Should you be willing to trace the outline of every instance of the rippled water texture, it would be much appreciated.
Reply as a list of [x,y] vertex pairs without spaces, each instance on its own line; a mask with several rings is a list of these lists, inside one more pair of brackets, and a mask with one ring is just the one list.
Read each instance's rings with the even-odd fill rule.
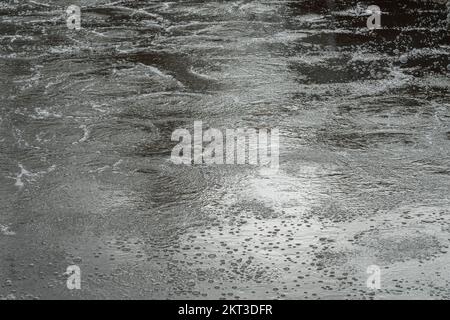
[[[73,299],[122,298],[129,299],[218,298],[317,299],[450,298],[450,198],[449,32],[446,24],[447,8],[438,1],[373,1],[383,10],[381,30],[369,31],[356,1],[155,1],[47,0],[23,1],[0,1],[0,295],[9,298]],[[178,128],[192,128],[194,120],[214,128],[280,128],[280,169],[276,175],[266,175],[256,166],[193,166],[173,165],[170,160],[172,132]],[[67,30],[65,10],[71,4],[82,7],[82,31]],[[66,289],[65,269],[74,263],[82,269],[82,290]],[[366,287],[368,265],[381,267],[381,289],[374,291]]]

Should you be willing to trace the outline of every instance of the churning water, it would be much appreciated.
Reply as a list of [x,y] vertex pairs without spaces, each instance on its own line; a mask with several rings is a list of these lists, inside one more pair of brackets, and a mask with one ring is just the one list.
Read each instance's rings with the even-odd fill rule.
[[[450,167],[449,36],[446,6],[438,1],[375,1],[382,11],[382,29],[370,31],[366,26],[367,15],[359,9],[373,3],[344,0],[255,1],[49,0],[1,0],[0,13],[0,296],[11,298],[159,298],[248,298],[285,299],[450,298],[450,197]],[[235,165],[174,165],[169,158],[174,146],[171,135],[177,128],[192,128],[194,121],[202,121],[206,128],[278,128],[280,133],[280,166],[276,175],[265,175],[261,167]],[[82,268],[82,290],[67,290],[64,271],[74,263]],[[81,6],[81,31],[67,29],[65,9],[70,5]],[[366,288],[367,267],[374,264],[381,268],[381,290]]]

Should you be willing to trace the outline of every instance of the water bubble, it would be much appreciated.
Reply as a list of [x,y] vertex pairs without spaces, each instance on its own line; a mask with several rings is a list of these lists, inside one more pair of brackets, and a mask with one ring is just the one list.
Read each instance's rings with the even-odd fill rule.
[[399,59],[399,61],[403,64],[407,63],[408,61],[408,57],[406,55],[402,55]]
[[194,287],[196,285],[195,280],[191,279],[187,282],[187,285],[190,287]]

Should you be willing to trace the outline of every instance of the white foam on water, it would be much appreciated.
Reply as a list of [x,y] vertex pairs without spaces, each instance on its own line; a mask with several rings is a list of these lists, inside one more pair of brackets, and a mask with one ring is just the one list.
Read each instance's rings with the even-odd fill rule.
[[18,165],[20,169],[20,171],[17,175],[16,177],[11,177],[11,178],[16,180],[15,184],[13,184],[21,190],[24,186],[24,181],[34,181],[36,177],[42,177],[42,176],[55,170],[56,169],[56,165],[54,165],[50,166],[47,170],[40,171],[36,173],[31,172],[26,169],[23,165],[19,163]]
[[153,73],[162,77],[173,78],[173,77],[167,74],[166,74],[157,68],[152,66],[149,66],[145,65],[145,67],[151,71]]
[[22,180],[23,177],[30,176],[32,175],[31,172],[27,171],[23,166],[22,164],[19,164],[20,172],[16,177],[16,179],[15,186],[19,188],[20,189],[24,187],[24,183]]
[[20,129],[16,128],[15,127],[13,133],[14,135],[18,145],[21,146],[28,147],[26,148],[30,147],[30,146],[27,141],[23,138],[23,133]]
[[189,72],[195,76],[202,79],[214,81],[216,81],[218,80],[214,78],[204,74],[198,73],[200,72],[195,71],[193,67],[191,67],[190,69],[189,67]]
[[36,2],[38,1],[29,0],[30,3],[34,4],[39,6],[50,7],[50,5],[44,3]]
[[10,39],[10,43],[12,43],[17,40],[19,39],[24,41],[28,40],[30,41],[34,40],[34,38],[33,36],[19,35],[5,35],[0,37],[1,40],[6,39]]
[[2,225],[0,225],[0,233],[7,236],[11,236],[16,235],[16,233],[10,230],[8,226]]
[[390,78],[379,80],[374,80],[359,82],[361,81],[348,83],[348,86],[354,94],[371,95],[379,95],[395,88],[400,88],[406,86],[409,82],[414,80],[413,76],[403,73],[400,68],[393,68],[390,72]]
[[119,166],[123,163],[123,160],[121,159],[119,160],[115,163],[113,165],[113,170],[117,170]]
[[77,142],[73,142],[73,144],[76,144],[86,142],[90,135],[90,132],[86,125],[80,125],[79,128],[83,130],[83,137],[79,140]]
[[39,108],[35,108],[36,115],[30,115],[31,118],[36,119],[44,119],[53,117],[56,118],[61,118],[62,116],[62,115],[55,113],[50,112],[47,110]]
[[101,104],[93,103],[92,105],[92,109],[93,109],[99,112],[103,113],[107,113],[108,111],[106,109],[102,108],[103,106],[107,107],[107,105],[105,104]]
[[293,20],[297,21],[301,23],[311,23],[326,22],[325,16],[317,14],[304,14],[306,15],[302,15],[294,17]]
[[102,167],[94,169],[89,171],[89,173],[101,173],[109,169],[110,169],[115,173],[117,173],[120,168],[118,167],[124,162],[122,161],[124,160],[120,159],[111,166],[112,165],[106,165]]
[[131,17],[137,16],[140,17],[145,17],[154,19],[160,21],[164,21],[163,17],[157,14],[149,12],[144,9],[137,9],[120,6],[114,5],[116,6],[110,6],[112,5],[108,4],[104,6],[102,6],[102,8],[111,9],[122,14],[127,14]]
[[351,61],[367,62],[380,61],[384,61],[382,60],[387,58],[385,57],[387,56],[374,53],[356,52],[354,52],[350,60]]
[[165,73],[156,67],[143,64],[139,64],[139,65],[133,68],[132,71],[137,70],[138,66],[140,68],[144,67],[146,71],[150,71],[150,75],[148,72],[147,74],[148,76],[155,75],[159,77],[167,80],[174,81],[177,86],[181,88],[184,88],[184,85],[179,81],[171,75]]
[[78,141],[81,142],[85,142],[89,137],[89,131],[86,125],[79,126],[81,127],[79,128],[83,129],[84,133],[82,138]]

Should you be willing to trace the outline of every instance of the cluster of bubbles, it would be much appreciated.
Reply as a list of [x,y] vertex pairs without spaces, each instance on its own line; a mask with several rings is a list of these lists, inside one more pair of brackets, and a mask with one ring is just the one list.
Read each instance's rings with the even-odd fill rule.
[[450,0],[433,0],[436,2],[440,4],[446,4],[447,10],[447,26],[449,29],[450,25]]
[[447,28],[449,28],[450,26],[450,1],[447,1],[446,5],[447,9]]

